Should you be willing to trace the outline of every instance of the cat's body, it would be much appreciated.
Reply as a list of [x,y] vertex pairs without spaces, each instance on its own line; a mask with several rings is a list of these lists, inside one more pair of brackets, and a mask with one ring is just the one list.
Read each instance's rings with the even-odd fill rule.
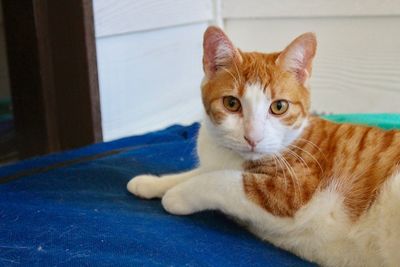
[[[346,206],[344,199],[346,191],[356,193],[350,187],[355,176],[342,176],[334,175],[324,179],[331,181],[324,184],[320,184],[306,204],[302,206],[291,216],[274,216],[264,210],[260,210],[260,205],[239,205],[231,203],[236,210],[242,207],[243,217],[236,215],[241,220],[245,221],[251,231],[259,237],[312,261],[329,266],[400,266],[400,254],[396,252],[400,247],[400,177],[394,170],[393,175],[387,176],[387,180],[385,185],[366,213],[356,219],[352,219],[352,214]],[[239,156],[231,151],[220,147],[209,135],[207,128],[207,123],[203,123],[198,137],[200,165],[206,168],[204,172],[227,169],[232,170],[245,170],[254,169],[251,173],[264,172],[261,170],[255,172],[256,167],[251,166]],[[384,132],[375,128],[332,123],[316,118],[311,118],[318,123],[329,124],[346,134],[350,128],[370,136],[371,141],[378,141],[384,136]],[[305,164],[310,165],[317,164],[315,160],[305,152],[296,152],[305,160],[303,164],[299,158],[287,159],[296,161],[300,165]],[[307,149],[311,152],[319,150],[312,144],[308,143],[303,149]],[[314,157],[322,164],[325,160],[317,156],[326,157],[321,153],[316,152]],[[378,160],[384,156],[378,152],[372,155]],[[397,142],[392,148],[400,147],[400,137],[396,138]],[[270,171],[275,174],[275,162],[270,162],[273,167]],[[357,156],[353,155],[349,158],[344,160],[353,161]],[[354,135],[354,141],[358,146],[360,140]],[[259,165],[259,168],[267,168],[268,163]],[[329,142],[329,137],[327,136],[322,141]],[[365,198],[364,201],[369,203],[372,199]],[[371,162],[365,167],[369,167],[375,162]],[[277,169],[282,169],[278,162]],[[372,131],[376,133],[368,133],[363,131]],[[319,166],[311,167],[319,170]],[[368,147],[374,150],[374,145]],[[397,159],[400,160],[399,153],[399,148]],[[349,167],[355,166],[350,162]],[[380,138],[374,134],[381,134]],[[225,159],[220,166],[221,159]],[[291,174],[286,173],[288,179]],[[267,185],[258,185],[262,188]],[[315,145],[321,145],[317,141]],[[387,255],[380,253],[384,251]],[[293,166],[293,162],[288,162]],[[396,134],[400,136],[400,132]]]
[[165,209],[173,214],[184,215],[207,209],[217,209],[238,219],[259,237],[309,260],[325,266],[400,266],[400,212],[400,131],[385,131],[371,127],[332,123],[308,114],[309,100],[307,81],[311,71],[311,61],[315,53],[315,38],[310,34],[301,36],[281,53],[265,54],[239,52],[219,29],[211,28],[205,33],[204,56],[205,79],[202,85],[203,100],[206,115],[199,132],[197,147],[200,167],[187,173],[157,177],[147,175],[135,177],[128,183],[128,191],[145,198],[161,197]]

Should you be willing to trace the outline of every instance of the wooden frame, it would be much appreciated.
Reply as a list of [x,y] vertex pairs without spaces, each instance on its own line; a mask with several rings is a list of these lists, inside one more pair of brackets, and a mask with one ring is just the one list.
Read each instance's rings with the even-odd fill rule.
[[101,141],[102,137],[100,108],[92,1],[88,0],[29,0],[23,1],[3,0],[3,9],[12,98],[18,145],[19,154],[21,158],[73,148]]

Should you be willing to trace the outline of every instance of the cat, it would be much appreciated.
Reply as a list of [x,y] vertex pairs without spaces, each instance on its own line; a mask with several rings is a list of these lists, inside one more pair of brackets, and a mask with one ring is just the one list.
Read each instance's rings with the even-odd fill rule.
[[312,62],[316,52],[317,41],[314,33],[306,33],[296,38],[283,51],[276,53],[243,52],[236,48],[224,32],[211,25],[204,34],[203,79],[201,89],[205,115],[200,128],[197,141],[198,168],[188,172],[158,177],[150,175],[139,175],[128,182],[127,189],[135,195],[144,198],[162,198],[162,204],[166,211],[178,215],[186,215],[205,210],[218,210],[245,223],[248,229],[257,236],[312,262],[325,266],[400,266],[400,168],[400,131],[386,131],[373,127],[334,123],[310,114],[310,90],[308,82],[312,72]]

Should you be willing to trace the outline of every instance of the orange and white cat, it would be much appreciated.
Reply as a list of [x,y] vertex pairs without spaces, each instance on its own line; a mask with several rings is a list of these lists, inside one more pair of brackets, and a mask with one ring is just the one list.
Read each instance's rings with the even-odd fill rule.
[[308,85],[317,43],[314,34],[306,33],[300,36],[281,52],[268,54],[239,51],[219,28],[209,26],[204,36],[204,54],[203,61],[205,76],[201,86],[205,115],[198,135],[197,150],[199,158],[199,167],[189,172],[159,177],[144,175],[133,178],[127,185],[129,191],[142,198],[162,198],[163,207],[172,214],[185,215],[204,210],[219,210],[242,221],[257,236],[313,262],[326,266],[400,266],[400,176],[398,164],[400,160],[400,131],[385,131],[372,127],[333,123],[310,115],[310,94]]

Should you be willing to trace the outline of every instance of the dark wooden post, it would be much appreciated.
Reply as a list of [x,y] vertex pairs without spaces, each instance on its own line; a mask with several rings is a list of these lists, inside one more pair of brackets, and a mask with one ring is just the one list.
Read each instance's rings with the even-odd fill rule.
[[3,0],[3,9],[12,98],[20,156],[23,158],[45,153],[73,148],[101,141],[102,137],[95,41],[92,0]]

